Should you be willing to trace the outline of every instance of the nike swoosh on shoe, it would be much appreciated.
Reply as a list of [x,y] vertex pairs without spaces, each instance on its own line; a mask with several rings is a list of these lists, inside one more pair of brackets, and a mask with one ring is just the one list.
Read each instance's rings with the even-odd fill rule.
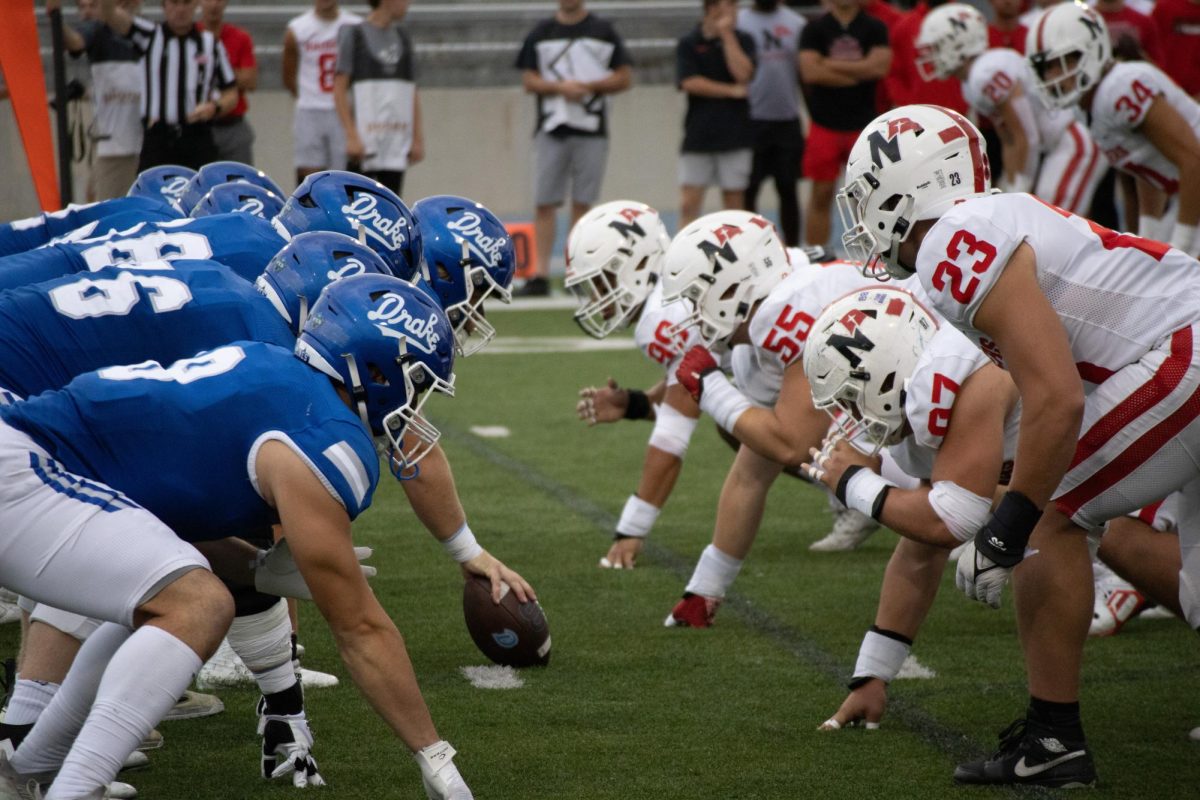
[[1022,778],[1027,778],[1035,776],[1062,763],[1082,756],[1086,754],[1085,749],[1068,753],[1052,760],[1035,765],[1027,766],[1024,755],[1014,766],[1014,772],[1017,777]]

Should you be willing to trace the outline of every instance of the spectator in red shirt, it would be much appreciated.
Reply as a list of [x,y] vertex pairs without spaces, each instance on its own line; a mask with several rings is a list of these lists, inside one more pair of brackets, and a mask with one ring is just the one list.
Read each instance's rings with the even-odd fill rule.
[[917,72],[915,44],[922,21],[929,10],[950,0],[921,0],[911,11],[903,16],[894,26],[890,26],[890,39],[893,55],[891,70],[885,82],[890,101],[895,106],[911,104],[936,104],[966,114],[968,106],[962,96],[959,82],[954,79],[923,81]]
[[246,93],[255,90],[257,83],[257,68],[252,38],[244,29],[225,23],[223,19],[228,0],[200,0],[201,18],[198,27],[214,32],[224,46],[236,77],[238,100],[232,111],[213,120],[213,133],[218,159],[253,164],[253,144],[256,135],[245,118],[247,108]]
[[1158,64],[1185,92],[1200,101],[1200,21],[1200,0],[1158,0],[1150,16],[1156,24],[1164,59]]
[[[1134,60],[1130,57],[1140,52],[1141,57],[1156,64],[1161,64],[1163,59],[1157,27],[1150,17],[1126,6],[1125,0],[1097,0],[1093,7],[1102,16],[1107,24],[1114,51],[1118,58]],[[1197,56],[1193,53],[1193,61]]]
[[1027,27],[1020,22],[1022,0],[990,0],[993,13],[993,19],[988,26],[989,48],[1008,48],[1024,54]]
[[904,12],[885,0],[870,0],[862,5],[863,12],[880,20],[890,29],[904,16]]

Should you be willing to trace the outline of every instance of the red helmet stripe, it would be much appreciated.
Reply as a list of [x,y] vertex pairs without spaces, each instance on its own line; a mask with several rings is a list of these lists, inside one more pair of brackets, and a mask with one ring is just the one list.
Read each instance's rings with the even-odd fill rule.
[[945,144],[961,136],[967,139],[974,180],[974,191],[978,193],[986,192],[984,158],[980,138],[972,124],[954,111],[941,107],[935,107],[952,119],[953,126],[939,132],[940,137]]
[[1040,52],[1045,49],[1043,38],[1044,27],[1052,9],[1048,9],[1043,12],[1039,18],[1037,28],[1037,35],[1036,39],[1037,49]]

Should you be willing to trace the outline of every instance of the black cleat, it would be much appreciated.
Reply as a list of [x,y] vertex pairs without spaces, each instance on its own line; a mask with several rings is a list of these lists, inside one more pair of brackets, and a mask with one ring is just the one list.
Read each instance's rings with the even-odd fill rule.
[[550,295],[550,285],[547,278],[540,276],[530,277],[521,287],[512,290],[512,297],[546,297]]
[[955,768],[954,781],[961,784],[1013,785],[1030,785],[1054,788],[1090,788],[1096,784],[1096,773],[1091,753],[1083,742],[1064,741],[1051,734],[1038,736],[1028,729],[1024,718],[1016,721],[1000,734],[1000,748],[989,759],[961,764]]

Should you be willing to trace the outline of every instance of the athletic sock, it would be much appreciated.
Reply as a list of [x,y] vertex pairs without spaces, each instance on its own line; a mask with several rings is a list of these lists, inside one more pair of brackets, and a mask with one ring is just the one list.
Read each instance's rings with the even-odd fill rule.
[[50,790],[47,799],[83,797],[114,780],[126,758],[175,704],[203,663],[200,657],[185,643],[170,633],[154,626],[146,625],[136,631],[111,659],[98,688],[92,709]]
[[5,722],[14,725],[33,724],[49,704],[60,689],[60,684],[56,683],[18,678],[13,691],[5,717]]
[[1085,739],[1081,721],[1080,708],[1078,701],[1066,703],[1047,701],[1031,696],[1027,714],[1028,723],[1035,734],[1052,734],[1057,737],[1067,739],[1073,743],[1082,744]]
[[742,566],[742,560],[731,557],[710,544],[704,550],[686,587],[685,592],[716,598],[723,598],[737,576]]

